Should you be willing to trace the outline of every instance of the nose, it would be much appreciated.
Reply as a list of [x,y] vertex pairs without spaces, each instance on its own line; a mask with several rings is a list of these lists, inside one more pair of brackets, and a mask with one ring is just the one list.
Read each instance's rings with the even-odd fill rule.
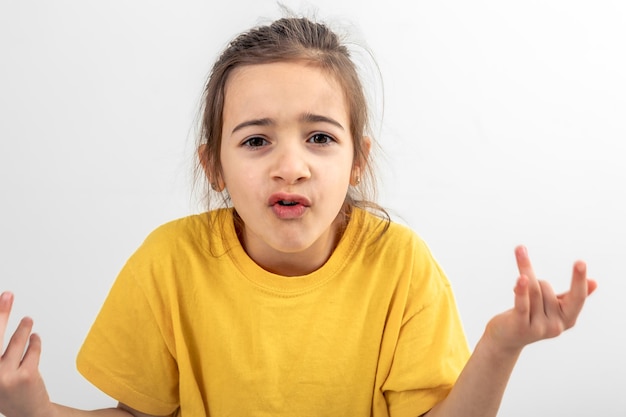
[[271,174],[273,179],[283,181],[288,184],[296,184],[310,178],[311,174],[309,161],[307,157],[306,150],[303,145],[295,141],[291,143],[285,143],[278,146],[275,153],[275,159]]

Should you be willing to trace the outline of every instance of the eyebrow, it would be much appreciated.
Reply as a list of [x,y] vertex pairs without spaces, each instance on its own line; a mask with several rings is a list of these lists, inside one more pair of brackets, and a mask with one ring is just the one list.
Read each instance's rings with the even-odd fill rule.
[[309,113],[306,113],[300,117],[300,122],[316,123],[321,122],[328,123],[337,127],[343,130],[345,130],[343,126],[337,121],[331,118],[326,116]]
[[[327,123],[333,125],[343,130],[345,130],[343,126],[337,121],[329,117],[321,115],[309,113],[304,113],[299,119],[300,122],[311,123],[320,123],[318,122]],[[231,133],[234,133],[246,127],[253,126],[268,126],[275,125],[276,123],[275,119],[269,118],[263,118],[259,119],[254,119],[245,121],[239,124],[233,129]]]
[[275,120],[268,118],[264,118],[260,119],[255,119],[246,121],[239,124],[233,129],[231,133],[233,133],[237,132],[237,131],[249,126],[269,126],[275,124]]

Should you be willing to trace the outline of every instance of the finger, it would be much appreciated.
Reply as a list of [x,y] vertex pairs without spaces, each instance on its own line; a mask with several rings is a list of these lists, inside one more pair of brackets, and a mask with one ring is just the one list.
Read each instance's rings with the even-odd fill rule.
[[30,336],[28,347],[26,352],[22,360],[21,366],[30,369],[38,369],[39,365],[40,358],[41,352],[41,339],[38,335],[33,333]]
[[596,281],[588,278],[587,281],[587,296],[591,295],[597,289],[598,285]]
[[539,281],[540,286],[542,294],[543,309],[545,316],[550,317],[560,316],[561,310],[559,302],[555,293],[551,285],[546,281]]
[[526,321],[529,321],[530,304],[529,297],[529,292],[528,287],[529,281],[528,277],[523,275],[518,278],[514,291],[515,295],[514,308],[517,313],[522,316],[526,318]]
[[32,329],[33,324],[33,320],[27,317],[22,319],[11,339],[2,358],[5,361],[9,364],[13,364],[14,369],[18,368],[22,358]]
[[[588,297],[595,292],[598,286],[597,282],[595,280],[587,278],[587,297]],[[557,295],[557,298],[560,299],[564,298],[565,296],[569,294],[569,292],[568,292]]]
[[531,323],[536,320],[542,320],[545,316],[546,313],[544,307],[544,297],[541,286],[538,280],[535,278],[528,277],[529,306],[530,308],[529,315]]
[[594,281],[587,280],[586,275],[586,265],[583,261],[578,261],[574,264],[571,284],[569,292],[563,294],[560,298],[561,310],[565,320],[567,327],[573,326],[577,317],[583,306],[586,298],[590,290],[593,291],[597,285]]
[[525,275],[531,280],[535,280],[536,278],[528,253],[527,249],[524,245],[520,245],[515,248],[515,255],[518,268],[520,275]]
[[582,261],[577,261],[574,265],[572,275],[572,280],[570,290],[573,298],[583,303],[588,293],[588,286],[586,274],[586,264]]
[[12,293],[8,292],[3,292],[0,296],[0,355],[3,350],[3,343],[6,330],[12,306],[14,297]]

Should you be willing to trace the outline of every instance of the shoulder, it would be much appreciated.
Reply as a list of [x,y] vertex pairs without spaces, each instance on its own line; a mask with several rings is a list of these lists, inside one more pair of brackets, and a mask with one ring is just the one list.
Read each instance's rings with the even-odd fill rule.
[[211,271],[223,266],[225,258],[224,242],[229,234],[226,223],[229,212],[205,212],[176,219],[159,226],[148,235],[143,242],[127,260],[117,276],[116,285],[122,287],[138,287],[150,299],[168,298],[163,294],[177,294],[185,288],[191,288]]
[[223,209],[191,215],[173,220],[159,226],[152,231],[146,238],[140,248],[155,250],[174,250],[178,248],[193,247],[200,247],[207,248],[209,244],[215,245],[227,235],[228,227],[232,221],[232,214],[230,210]]
[[186,261],[202,259],[206,260],[224,253],[225,242],[232,233],[229,232],[229,218],[232,226],[232,216],[229,210],[217,210],[188,216],[170,221],[155,228],[144,240],[129,259],[126,266],[139,269],[152,268],[156,265],[166,267],[170,264],[179,264]]
[[421,256],[431,257],[430,250],[428,246],[418,233],[408,226],[395,221],[380,217],[368,211],[357,209],[354,216],[355,228],[361,236],[362,248],[372,247],[379,251],[391,251],[399,256],[406,256],[409,254]]
[[406,285],[410,292],[421,295],[417,298],[420,298],[427,302],[425,295],[433,296],[438,293],[450,290],[450,284],[446,275],[427,243],[418,233],[408,226],[394,221],[389,221],[383,233],[382,223],[388,221],[366,211],[356,219],[360,224],[361,235],[360,244],[357,250],[362,263],[373,270],[383,271],[387,279],[396,280],[398,285]]
[[153,245],[157,245],[164,242],[169,242],[183,240],[193,238],[203,231],[201,230],[208,228],[210,220],[210,213],[204,212],[206,213],[196,214],[172,220],[157,227],[146,237],[144,244]]

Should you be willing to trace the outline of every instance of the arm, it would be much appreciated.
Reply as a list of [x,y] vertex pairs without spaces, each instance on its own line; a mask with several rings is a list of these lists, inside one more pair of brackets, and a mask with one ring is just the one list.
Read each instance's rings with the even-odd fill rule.
[[521,246],[515,250],[517,263],[520,274],[515,287],[515,302],[513,308],[494,317],[488,324],[472,355],[447,398],[438,404],[425,415],[429,417],[457,417],[492,417],[496,416],[508,381],[517,360],[524,346],[543,339],[555,337],[573,326],[587,296],[591,294],[597,287],[596,281],[586,279],[586,265],[581,260],[574,264],[571,286],[567,293],[555,295],[550,285],[544,281],[537,280],[525,248]]
[[127,406],[125,404],[119,403],[117,408],[103,409],[99,410],[87,411],[79,410],[63,406],[57,404],[53,404],[54,412],[54,417],[89,417],[87,416],[96,417],[158,417],[142,413]]
[[[79,417],[84,416],[117,417],[156,417],[141,413],[123,404],[119,404],[117,408],[104,409],[91,411],[84,411],[66,407],[50,402],[46,388],[38,368],[41,349],[41,340],[37,334],[31,334],[33,322],[30,318],[22,319],[0,359],[0,414],[9,417]],[[5,292],[0,295],[0,353],[3,352],[3,342],[13,301],[13,294]]]

